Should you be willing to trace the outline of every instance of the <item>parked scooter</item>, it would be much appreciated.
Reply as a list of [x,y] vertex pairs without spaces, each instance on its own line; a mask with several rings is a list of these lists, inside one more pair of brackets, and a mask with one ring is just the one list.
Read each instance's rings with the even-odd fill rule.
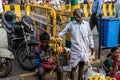
[[12,65],[11,60],[14,59],[14,56],[10,50],[8,50],[8,45],[7,40],[8,42],[7,37],[7,33],[5,29],[0,26],[0,77],[5,77],[6,76],[10,73],[12,69]]
[[[10,11],[8,11],[4,13],[3,16],[3,23],[2,21],[4,29],[7,31],[8,38],[8,42],[9,50],[11,50],[11,51],[16,53],[18,61],[22,68],[26,70],[34,70],[35,68],[33,61],[34,55],[34,47],[39,44],[37,41],[31,39],[30,36],[32,32],[33,34],[35,27],[34,28],[33,23],[32,19],[28,16],[23,16],[22,19],[23,20],[19,20],[14,13]],[[16,21],[17,18],[19,21]]]

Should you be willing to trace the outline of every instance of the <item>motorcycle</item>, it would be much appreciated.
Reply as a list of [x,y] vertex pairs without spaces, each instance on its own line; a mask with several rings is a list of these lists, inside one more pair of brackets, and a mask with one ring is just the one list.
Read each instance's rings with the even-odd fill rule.
[[5,77],[6,76],[11,72],[12,68],[12,64],[11,60],[14,59],[14,56],[10,50],[8,50],[7,37],[7,33],[4,28],[0,27],[0,77]]
[[35,28],[33,25],[33,23],[32,19],[28,16],[24,16],[23,15],[22,20],[17,19],[19,20],[17,21],[16,22],[17,17],[16,16],[13,12],[9,11],[8,11],[4,13],[3,16],[3,21],[2,21],[4,29],[7,31],[8,37],[8,46],[10,51],[11,49],[11,51],[16,53],[18,61],[21,67],[26,70],[34,70],[35,68],[33,61],[34,55],[34,47],[38,45],[39,43],[33,39],[30,38],[32,33],[34,32]]

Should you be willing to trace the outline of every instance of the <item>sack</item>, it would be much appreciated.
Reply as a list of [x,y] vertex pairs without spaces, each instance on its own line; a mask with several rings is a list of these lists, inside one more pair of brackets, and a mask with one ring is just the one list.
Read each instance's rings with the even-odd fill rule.
[[69,65],[67,66],[63,66],[63,70],[65,71],[69,71],[69,73],[72,69],[73,68]]
[[106,73],[105,74],[104,70],[102,70],[102,69],[90,66],[87,71],[84,75],[84,77],[85,75],[84,80],[88,80],[88,77],[91,76],[95,76],[97,74],[101,75],[103,79],[104,77],[105,79]]

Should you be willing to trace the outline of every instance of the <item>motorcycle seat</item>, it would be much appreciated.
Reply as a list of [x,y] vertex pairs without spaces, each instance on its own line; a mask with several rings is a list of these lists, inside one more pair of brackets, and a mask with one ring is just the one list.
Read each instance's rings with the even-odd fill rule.
[[13,24],[14,28],[15,29],[21,29],[21,22],[16,22]]
[[14,24],[14,22],[9,21],[7,22],[6,20],[5,24],[7,29],[11,30]]
[[8,33],[12,33],[16,31],[14,30],[20,29],[20,26],[22,25],[18,24],[18,22],[9,21],[5,21],[5,25],[8,30],[9,30]]

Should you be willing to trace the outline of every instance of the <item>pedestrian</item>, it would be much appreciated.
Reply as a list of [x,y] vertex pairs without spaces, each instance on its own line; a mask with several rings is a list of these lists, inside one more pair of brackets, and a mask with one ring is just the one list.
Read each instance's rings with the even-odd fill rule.
[[60,2],[62,1],[60,0],[51,0],[50,3],[51,4],[56,4],[53,6],[55,10],[62,10],[61,7]]
[[77,69],[77,65],[79,67],[78,76],[79,74],[78,80],[83,80],[82,78],[83,74],[83,70],[85,63],[87,63],[89,60],[89,56],[88,52],[90,47],[92,53],[93,55],[94,49],[94,45],[93,36],[88,22],[82,19],[83,14],[81,10],[81,9],[78,8],[73,11],[73,15],[75,19],[75,20],[72,21],[68,23],[65,27],[58,35],[59,37],[63,37],[66,33],[67,32],[71,33],[70,34],[71,45],[70,54],[70,64],[72,68],[70,78],[72,79],[70,80],[75,80],[75,73]]
[[84,4],[88,4],[88,0],[84,0]]
[[36,0],[36,4],[44,3],[44,1],[42,0]]
[[41,43],[36,47],[35,48],[35,52],[34,63],[36,67],[37,65],[37,69],[36,70],[38,73],[39,80],[44,80],[44,76],[45,72],[51,71],[52,69],[56,71],[58,79],[58,80],[62,80],[63,77],[62,76],[63,72],[62,74],[62,68],[56,64],[55,64],[53,59],[50,55],[51,48],[50,48],[48,44],[49,44],[49,40],[50,38],[48,33],[44,32],[42,33],[41,33],[39,38]]
[[118,18],[119,17],[120,19],[120,0],[117,0],[116,5],[116,17]]
[[88,0],[88,4],[91,4],[92,2],[92,0]]
[[[0,19],[3,19],[2,18],[3,8],[3,4],[2,0],[0,0]],[[1,21],[2,20],[0,20],[0,21]]]
[[71,2],[71,0],[64,0],[65,2],[65,4],[70,4]]
[[99,16],[100,14],[101,16],[101,11],[102,5],[104,1],[105,0],[94,0],[92,4],[92,14],[90,18],[90,26],[92,31],[96,25],[97,29],[98,32],[98,24],[97,20]]
[[84,0],[78,0],[79,5],[80,4],[83,4],[84,2]]

